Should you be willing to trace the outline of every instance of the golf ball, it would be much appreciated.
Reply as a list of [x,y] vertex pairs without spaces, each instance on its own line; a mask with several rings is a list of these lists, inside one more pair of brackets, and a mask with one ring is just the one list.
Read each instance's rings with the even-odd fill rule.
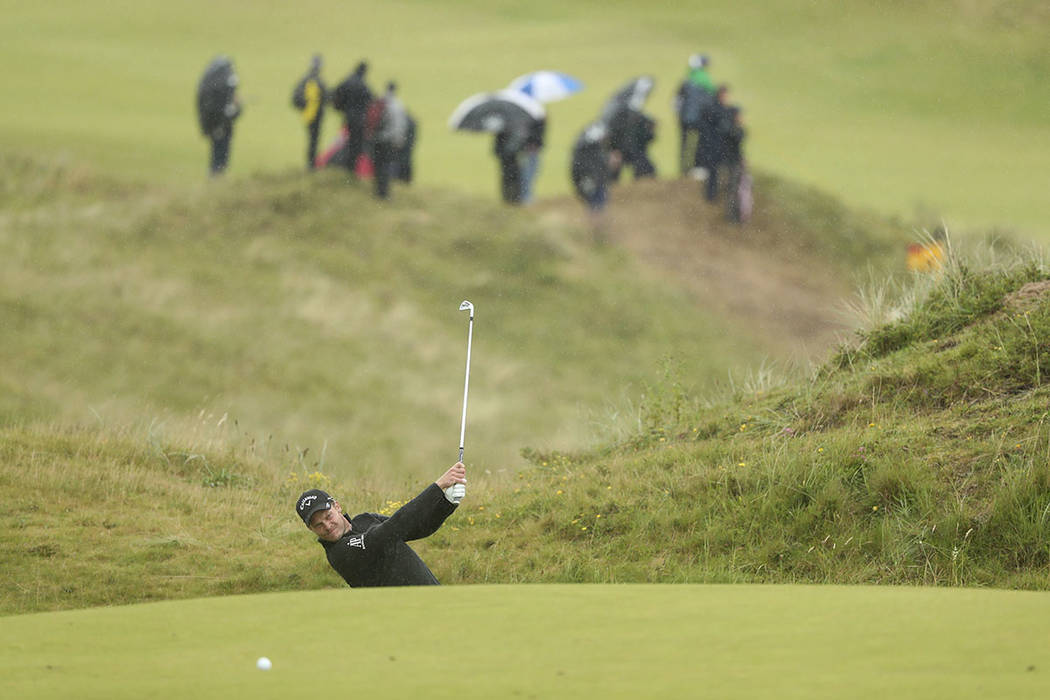
[[257,661],[256,665],[258,669],[263,670],[270,670],[272,666],[270,659],[266,657],[260,657]]

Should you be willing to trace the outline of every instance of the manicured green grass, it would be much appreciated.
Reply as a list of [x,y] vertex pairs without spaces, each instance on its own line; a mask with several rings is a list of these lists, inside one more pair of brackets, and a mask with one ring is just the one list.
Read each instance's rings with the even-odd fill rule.
[[[567,158],[573,138],[615,88],[634,75],[650,72],[658,81],[648,106],[661,125],[653,153],[663,173],[672,174],[677,138],[670,100],[690,52],[710,52],[715,78],[731,83],[735,99],[745,106],[751,158],[759,168],[808,183],[884,212],[946,220],[956,228],[983,226],[1019,227],[1027,234],[1046,235],[1050,204],[1044,193],[1050,150],[1044,107],[1050,100],[1045,37],[1050,24],[1044,3],[1034,0],[977,3],[960,0],[882,3],[780,0],[758,4],[699,0],[655,6],[642,0],[619,2],[422,1],[262,3],[231,0],[164,3],[153,0],[126,6],[60,0],[46,3],[9,5],[0,35],[0,59],[13,69],[2,80],[9,99],[0,120],[0,149],[67,154],[132,179],[187,183],[204,179],[206,147],[196,130],[192,106],[196,79],[212,55],[230,53],[239,68],[247,108],[234,140],[232,176],[299,167],[305,136],[287,100],[292,85],[316,50],[327,55],[329,81],[341,79],[361,57],[371,60],[374,87],[396,78],[408,105],[420,119],[419,182],[497,197],[496,168],[488,137],[449,133],[445,122],[458,102],[475,92],[500,88],[521,73],[540,68],[564,69],[583,79],[587,90],[572,99],[550,105],[550,132],[538,192],[542,196],[568,191]],[[336,118],[329,116],[325,139],[335,134]]]
[[[356,695],[380,693],[392,697],[479,698],[510,697],[578,698],[695,697],[700,694],[726,698],[840,698],[847,695],[924,699],[935,697],[966,699],[1040,697],[1050,691],[1044,623],[1050,607],[1046,594],[997,591],[852,587],[770,586],[641,586],[484,586],[322,592],[245,596],[9,617],[0,628],[0,691],[6,697],[60,698],[231,697],[284,698],[314,687]],[[272,670],[257,671],[254,661],[264,655],[272,660]]]

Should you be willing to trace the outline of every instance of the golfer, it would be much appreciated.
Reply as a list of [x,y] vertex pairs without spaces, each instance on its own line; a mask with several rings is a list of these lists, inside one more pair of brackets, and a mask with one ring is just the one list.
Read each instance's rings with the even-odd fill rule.
[[329,563],[351,587],[438,585],[438,581],[428,567],[405,542],[424,538],[434,533],[457,507],[459,500],[454,500],[453,485],[466,483],[464,464],[457,462],[437,480],[389,517],[373,513],[362,513],[352,518],[344,513],[339,503],[323,490],[311,489],[301,494],[296,504],[296,511],[306,525],[317,537],[324,549]]

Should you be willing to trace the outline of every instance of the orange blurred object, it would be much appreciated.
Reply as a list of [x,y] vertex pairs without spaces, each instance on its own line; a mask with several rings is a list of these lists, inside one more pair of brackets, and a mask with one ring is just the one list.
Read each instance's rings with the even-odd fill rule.
[[944,249],[937,241],[926,244],[914,243],[908,245],[907,254],[907,267],[909,271],[927,272],[942,269],[945,254]]

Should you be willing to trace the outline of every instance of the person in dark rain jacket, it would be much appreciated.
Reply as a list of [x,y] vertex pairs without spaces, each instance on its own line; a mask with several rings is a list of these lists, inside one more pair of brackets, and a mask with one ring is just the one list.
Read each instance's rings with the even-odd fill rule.
[[529,126],[512,125],[496,133],[494,138],[493,151],[499,162],[500,168],[500,182],[502,199],[505,203],[518,205],[522,203],[523,193],[523,174],[521,159],[522,152],[526,148],[531,130]]
[[365,150],[365,122],[368,110],[375,97],[365,81],[368,65],[363,60],[355,67],[354,71],[335,88],[332,97],[332,106],[343,113],[347,134],[347,167],[351,173],[355,173],[358,159]]
[[202,134],[209,139],[211,146],[211,154],[209,162],[209,172],[212,177],[223,175],[228,165],[232,139],[234,122],[241,115],[241,104],[236,93],[239,80],[231,61],[226,55],[220,55],[211,61],[204,71],[197,88],[197,104],[198,118]]
[[427,537],[437,531],[458,506],[453,489],[454,484],[466,484],[464,464],[457,462],[439,478],[389,517],[374,513],[362,513],[351,518],[344,513],[339,503],[326,492],[316,489],[304,491],[296,501],[296,513],[317,537],[331,566],[352,587],[438,585],[437,579],[423,561],[406,543]]
[[608,129],[603,122],[596,122],[587,126],[579,135],[574,145],[571,158],[570,177],[577,195],[588,207],[594,215],[603,210],[607,202],[611,165],[615,163],[609,144]]
[[689,57],[687,77],[680,83],[674,101],[674,108],[678,117],[680,134],[679,151],[680,175],[690,174],[699,167],[698,158],[702,110],[713,100],[717,89],[706,70],[710,59],[705,55],[695,54]]
[[719,187],[719,169],[723,164],[723,151],[725,144],[725,134],[728,129],[728,86],[720,85],[716,93],[716,99],[706,106],[701,115],[700,144],[698,155],[699,165],[706,171],[705,194],[706,201],[715,201]]
[[727,108],[726,126],[723,136],[722,158],[726,171],[726,215],[728,220],[737,223],[744,221],[750,213],[749,208],[741,201],[747,198],[747,193],[741,190],[747,190],[750,183],[747,177],[743,147],[746,134],[742,121],[741,111],[738,106],[732,105]]

